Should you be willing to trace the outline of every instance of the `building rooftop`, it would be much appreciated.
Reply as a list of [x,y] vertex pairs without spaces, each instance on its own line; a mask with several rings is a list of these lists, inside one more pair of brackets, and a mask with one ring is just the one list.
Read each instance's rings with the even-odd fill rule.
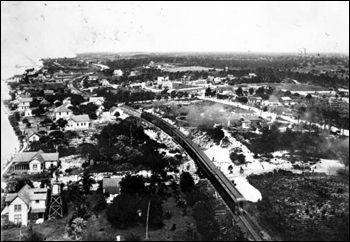
[[25,98],[23,97],[19,100],[22,102],[32,102],[33,100],[33,98],[27,97]]
[[19,153],[14,157],[13,162],[18,163],[24,163],[29,162],[34,159],[38,159],[40,162],[49,161],[57,161],[59,158],[59,154],[58,152],[54,153],[45,153],[41,150],[40,150],[36,152],[25,152]]
[[103,190],[104,188],[105,192],[109,192],[111,194],[118,194],[120,191],[120,186],[119,184],[123,177],[119,177],[117,178],[104,178],[103,181]]
[[89,116],[87,115],[72,115],[71,118],[73,121],[78,122],[89,122],[90,120]]
[[31,201],[38,200],[46,200],[47,196],[47,188],[32,188],[27,184],[23,186],[18,193],[8,193],[5,199],[5,202],[9,202],[10,203],[15,199],[18,197],[22,200],[28,205],[30,206]]
[[291,98],[287,96],[288,97],[282,97],[280,98],[284,101],[291,101],[292,99]]

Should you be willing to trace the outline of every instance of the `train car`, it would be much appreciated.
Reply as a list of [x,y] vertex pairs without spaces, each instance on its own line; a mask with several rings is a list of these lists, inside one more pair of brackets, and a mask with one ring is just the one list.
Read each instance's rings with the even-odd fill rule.
[[242,213],[245,206],[246,200],[241,194],[234,186],[230,180],[225,176],[199,148],[192,140],[187,137],[181,132],[170,124],[166,122],[160,118],[149,113],[143,112],[141,115],[141,117],[152,123],[160,128],[173,138],[174,140],[182,146],[199,167],[203,170],[204,174],[213,185],[222,197],[226,203],[234,213]]

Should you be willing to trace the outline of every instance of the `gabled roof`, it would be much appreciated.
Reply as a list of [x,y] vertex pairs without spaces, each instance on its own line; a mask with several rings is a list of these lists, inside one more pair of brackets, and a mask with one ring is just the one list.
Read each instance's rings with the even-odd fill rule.
[[24,162],[28,162],[38,153],[36,152],[21,152],[23,153],[19,153],[14,157],[13,162],[15,163]]
[[6,195],[5,202],[11,202],[17,197],[17,193],[9,193]]
[[73,115],[70,117],[73,121],[78,122],[90,122],[90,119],[88,115]]
[[42,105],[46,104],[50,105],[50,102],[45,99],[44,99],[39,103]]
[[71,112],[73,111],[69,109],[63,105],[62,105],[58,107],[57,107],[54,112],[57,112],[55,113],[60,112]]
[[19,197],[28,205],[30,205],[31,200],[30,196],[30,192],[31,188],[27,183],[26,185],[24,185],[21,189],[17,194],[18,194],[18,198]]
[[16,163],[25,163],[29,162],[35,158],[39,160],[40,162],[49,161],[54,161],[58,160],[59,156],[59,154],[58,152],[54,153],[45,153],[41,150],[40,150],[36,152],[25,152],[19,153],[14,157],[13,162]]
[[21,98],[20,101],[23,102],[32,102],[33,100],[33,98]]
[[110,108],[109,112],[112,113],[113,113],[113,112],[118,110],[118,107],[112,106],[114,107]]
[[33,137],[31,136],[35,135],[39,137],[42,137],[44,135],[36,132],[31,131],[28,136],[28,138]]
[[27,184],[25,185],[24,185],[18,193],[9,193],[6,195],[5,202],[9,202],[10,203],[18,197],[22,200],[28,205],[30,206],[31,201],[36,200],[46,200],[47,196],[47,188],[32,188]]
[[59,153],[57,152],[55,153],[42,153],[41,155],[45,161],[55,161],[59,160]]
[[99,101],[104,102],[105,100],[105,98],[103,97],[89,97],[89,102],[94,102]]

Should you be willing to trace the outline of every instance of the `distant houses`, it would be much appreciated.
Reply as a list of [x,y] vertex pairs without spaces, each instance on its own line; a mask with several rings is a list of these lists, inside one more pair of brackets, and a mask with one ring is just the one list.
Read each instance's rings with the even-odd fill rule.
[[33,100],[33,98],[27,97],[25,98],[20,98],[19,100],[20,104],[18,106],[18,110],[20,111],[24,111],[28,109],[29,109],[30,105],[30,104]]
[[265,123],[265,120],[262,118],[258,116],[254,115],[232,115],[230,118],[230,119],[227,124],[228,127],[233,127],[245,129],[255,128],[259,127]]
[[292,103],[293,103],[291,98],[287,96],[285,97],[280,97],[279,101],[284,105],[286,106],[293,105]]
[[66,130],[85,130],[89,128],[90,126],[90,119],[88,115],[80,115],[74,116],[76,115],[72,115],[67,119],[68,123],[66,127]]
[[54,110],[54,112],[56,119],[56,120],[61,119],[59,118],[65,119],[69,118],[72,113],[73,113],[72,110],[68,109],[66,106],[62,105],[58,107]]
[[102,86],[110,86],[110,84],[108,80],[104,79],[102,80],[98,83]]
[[25,152],[19,153],[14,157],[13,162],[15,173],[31,173],[29,174],[43,172],[44,170],[48,169],[52,166],[57,166],[58,164],[59,158],[59,154],[58,152],[52,153],[46,153],[41,150],[40,150],[36,152]]
[[30,144],[31,143],[35,141],[39,141],[39,139],[44,135],[36,132],[32,132],[32,133],[27,135],[27,140]]
[[104,97],[89,97],[89,101],[87,102],[93,103],[98,106],[100,106],[104,103],[105,99]]
[[123,71],[118,69],[119,70],[114,70],[113,73],[114,76],[122,76],[123,75]]

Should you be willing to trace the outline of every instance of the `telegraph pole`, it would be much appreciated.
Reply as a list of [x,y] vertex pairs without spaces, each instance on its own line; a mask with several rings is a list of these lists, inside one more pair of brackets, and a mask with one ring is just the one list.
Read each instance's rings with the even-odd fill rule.
[[146,227],[146,241],[148,238],[148,228],[149,214],[150,204],[150,200],[149,200],[147,212]]

